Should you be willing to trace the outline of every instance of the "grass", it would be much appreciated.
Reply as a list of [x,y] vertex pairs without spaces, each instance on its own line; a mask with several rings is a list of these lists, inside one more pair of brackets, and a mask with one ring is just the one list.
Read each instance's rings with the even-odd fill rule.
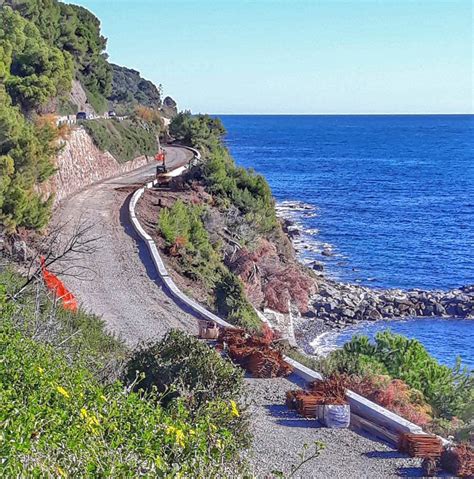
[[71,362],[81,362],[95,374],[103,376],[108,371],[112,372],[125,360],[127,351],[123,342],[106,331],[104,321],[99,317],[81,310],[75,313],[60,308],[47,294],[42,285],[37,284],[26,290],[19,301],[2,305],[1,295],[10,296],[16,291],[23,282],[22,277],[10,270],[6,270],[0,273],[0,312],[3,320],[10,320],[21,331],[27,336],[34,338],[38,341],[54,346],[56,350],[63,353]]

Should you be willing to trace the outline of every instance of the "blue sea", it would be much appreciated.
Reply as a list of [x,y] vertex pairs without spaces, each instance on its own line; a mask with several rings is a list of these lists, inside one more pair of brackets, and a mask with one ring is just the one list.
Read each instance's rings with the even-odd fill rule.
[[[474,115],[384,116],[225,116],[221,118],[228,132],[226,141],[238,164],[253,168],[267,178],[278,204],[280,214],[292,220],[301,232],[297,245],[301,261],[324,261],[326,274],[337,280],[382,288],[448,289],[474,283]],[[390,329],[421,340],[429,350],[443,362],[451,365],[459,354],[465,363],[474,366],[474,321],[430,319],[424,320],[390,322]],[[357,331],[350,331],[327,338],[326,347],[340,345]],[[387,324],[380,323],[362,326],[365,333],[372,334]]]

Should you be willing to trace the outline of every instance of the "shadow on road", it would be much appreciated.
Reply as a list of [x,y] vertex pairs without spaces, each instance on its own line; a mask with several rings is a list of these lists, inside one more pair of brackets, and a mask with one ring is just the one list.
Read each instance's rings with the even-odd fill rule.
[[170,301],[178,305],[184,312],[197,319],[203,319],[186,304],[176,300],[171,294],[159,275],[154,264],[149,251],[144,241],[139,236],[134,229],[129,218],[129,203],[133,193],[133,192],[127,196],[120,209],[120,222],[126,234],[132,238],[137,245],[139,258],[145,267],[147,275],[166,295]]

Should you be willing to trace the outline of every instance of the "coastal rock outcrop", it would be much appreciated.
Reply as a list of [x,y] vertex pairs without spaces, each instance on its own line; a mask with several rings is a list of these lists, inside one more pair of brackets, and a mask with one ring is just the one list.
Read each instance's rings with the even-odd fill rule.
[[444,317],[474,318],[474,286],[468,286],[448,291],[433,291],[411,290],[404,291],[399,289],[379,290],[361,286],[335,282],[321,277],[318,281],[319,291],[311,297],[310,303],[315,312],[316,317],[321,319],[327,324],[333,326],[349,324],[364,320],[373,321],[392,318],[433,316]]
[[[296,334],[299,341],[305,342],[305,337],[316,337],[315,330],[320,333],[329,329],[342,329],[347,326],[362,321],[375,321],[411,317],[445,317],[474,319],[474,284],[447,291],[426,291],[418,289],[407,290],[397,289],[378,289],[360,285],[338,282],[327,277],[324,272],[324,257],[331,257],[333,253],[330,245],[319,245],[320,261],[313,261],[307,264],[305,274],[313,279],[315,285],[306,308],[298,308],[301,315],[295,319]],[[277,209],[282,221],[282,227],[296,252],[302,253],[308,245],[300,241],[301,232],[298,224],[288,212],[305,210],[309,206],[299,203],[286,202]],[[297,258],[288,260],[296,262]]]

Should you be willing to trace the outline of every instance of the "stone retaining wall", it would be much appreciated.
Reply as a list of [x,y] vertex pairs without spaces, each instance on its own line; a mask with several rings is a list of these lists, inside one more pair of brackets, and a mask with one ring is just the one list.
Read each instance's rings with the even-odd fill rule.
[[140,157],[125,163],[120,163],[108,152],[103,152],[99,150],[85,130],[81,128],[73,128],[56,160],[57,173],[39,187],[45,198],[55,193],[54,205],[88,186],[99,181],[126,173],[146,165],[149,161],[153,161],[153,158]]

